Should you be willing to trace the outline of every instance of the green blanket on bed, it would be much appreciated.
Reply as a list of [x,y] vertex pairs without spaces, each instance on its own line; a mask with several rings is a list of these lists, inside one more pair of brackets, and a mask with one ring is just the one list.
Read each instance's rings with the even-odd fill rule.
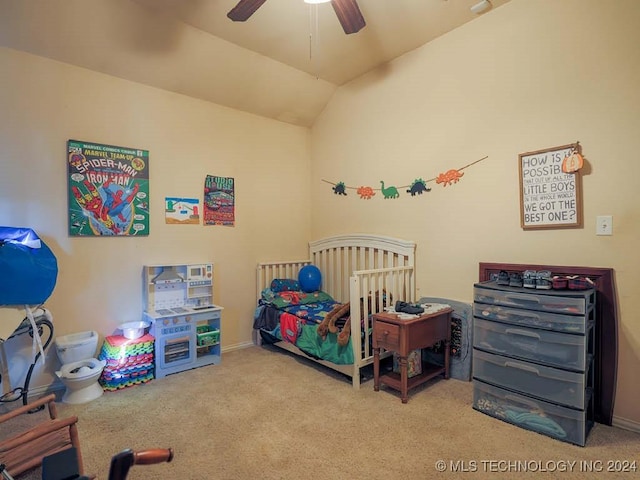
[[346,346],[337,345],[337,334],[333,333],[328,333],[327,337],[323,340],[317,333],[317,325],[302,325],[300,334],[297,340],[296,345],[308,354],[313,356],[333,363],[342,365],[354,363],[352,343],[350,338]]

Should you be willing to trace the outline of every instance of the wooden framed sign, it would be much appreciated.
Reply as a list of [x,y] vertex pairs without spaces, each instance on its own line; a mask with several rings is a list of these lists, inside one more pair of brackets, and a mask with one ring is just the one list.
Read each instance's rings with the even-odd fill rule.
[[[579,168],[583,166],[579,143],[574,143],[557,147],[520,154],[519,161],[521,223],[522,229],[541,229],[578,228],[582,227],[582,211],[581,178]],[[578,166],[576,158],[580,161]]]

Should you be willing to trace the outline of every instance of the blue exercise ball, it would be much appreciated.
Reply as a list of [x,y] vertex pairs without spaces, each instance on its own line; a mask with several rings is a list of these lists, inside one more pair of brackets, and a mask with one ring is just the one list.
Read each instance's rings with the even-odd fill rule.
[[307,292],[312,292],[320,290],[322,278],[320,270],[316,266],[312,265],[305,265],[300,271],[298,276],[298,280],[300,284],[302,291]]

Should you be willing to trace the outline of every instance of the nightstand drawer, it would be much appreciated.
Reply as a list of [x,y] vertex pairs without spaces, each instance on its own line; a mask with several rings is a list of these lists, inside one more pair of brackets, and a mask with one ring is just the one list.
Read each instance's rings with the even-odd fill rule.
[[383,348],[389,350],[398,350],[400,346],[400,326],[377,320],[374,327],[374,348],[377,347]]

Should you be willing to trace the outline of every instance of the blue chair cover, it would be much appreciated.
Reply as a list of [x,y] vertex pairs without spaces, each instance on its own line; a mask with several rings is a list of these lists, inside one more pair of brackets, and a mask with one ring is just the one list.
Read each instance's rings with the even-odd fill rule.
[[56,284],[58,270],[56,258],[50,249],[38,236],[34,231],[28,228],[21,228],[0,226],[0,306],[15,305],[38,305],[43,303],[49,298]]

